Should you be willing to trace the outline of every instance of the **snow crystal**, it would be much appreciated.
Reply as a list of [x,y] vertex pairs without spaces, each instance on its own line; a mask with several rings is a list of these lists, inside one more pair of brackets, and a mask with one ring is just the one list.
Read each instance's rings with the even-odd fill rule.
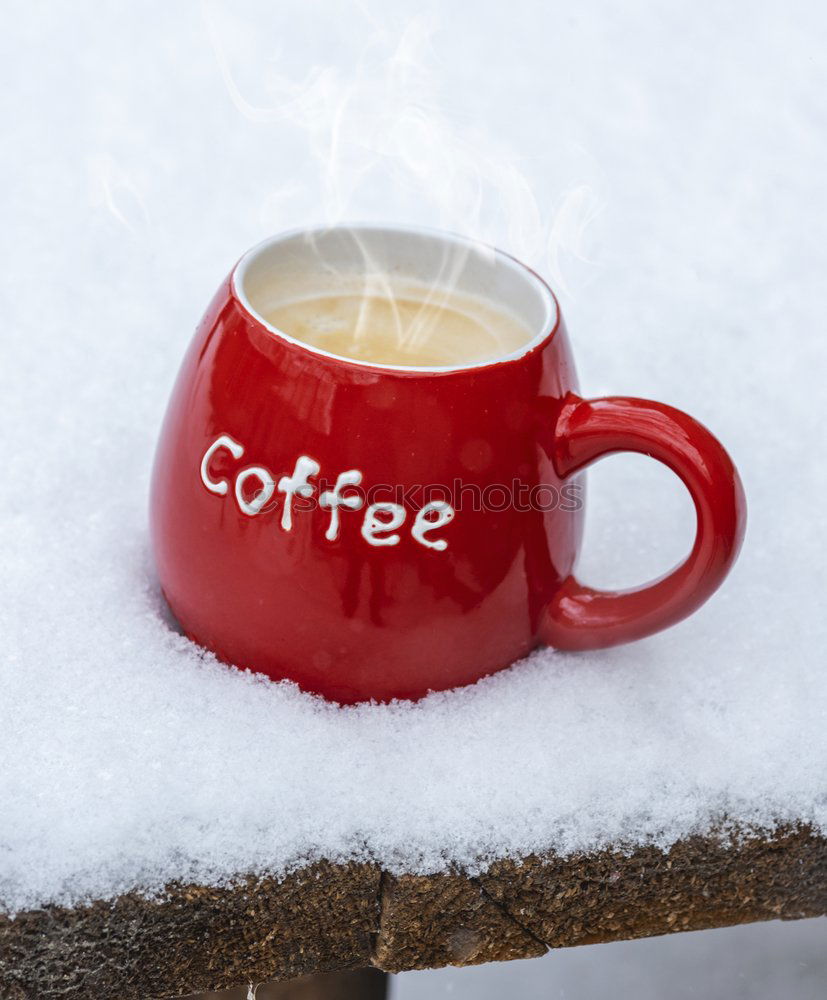
[[[426,871],[539,849],[573,850],[648,841],[665,844],[726,817],[746,826],[803,820],[827,830],[827,699],[825,581],[824,280],[827,246],[817,223],[825,204],[827,7],[810,3],[697,5],[587,3],[574,9],[519,1],[476,5],[471,21],[461,5],[373,3],[374,20],[337,4],[278,4],[6,5],[0,47],[4,72],[2,165],[4,267],[0,273],[0,455],[0,899],[7,910],[157,888],[172,879],[225,880],[248,870],[282,871],[311,858],[374,858],[393,868]],[[485,173],[480,224],[501,246],[531,260],[558,284],[587,394],[624,393],[661,398],[694,414],[722,437],[743,472],[751,517],[742,558],[722,591],[691,620],[639,644],[582,656],[542,652],[473,687],[410,704],[343,709],[216,663],[175,632],[164,610],[148,553],[146,484],[159,424],[181,354],[207,301],[236,257],[267,234],[343,211],[349,216],[451,226],[446,200],[469,218],[469,164],[478,160]],[[592,471],[583,577],[600,586],[639,583],[674,564],[692,541],[691,505],[670,474],[642,458],[617,457]],[[330,95],[338,97],[351,145],[324,146]],[[370,183],[360,184],[359,163],[368,156]]]

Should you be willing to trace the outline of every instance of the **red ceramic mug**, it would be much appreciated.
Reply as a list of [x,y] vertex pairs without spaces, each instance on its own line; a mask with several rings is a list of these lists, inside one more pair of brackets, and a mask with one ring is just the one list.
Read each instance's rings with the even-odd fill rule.
[[[507,666],[543,643],[564,650],[594,649],[638,639],[678,622],[699,607],[723,581],[738,552],[744,531],[745,501],[737,472],[721,444],[693,418],[661,403],[623,397],[579,398],[569,340],[557,303],[543,280],[511,257],[463,239],[427,230],[364,226],[287,234],[261,244],[243,257],[214,297],[183,361],[162,429],[150,491],[152,543],[163,593],[186,634],[228,663],[283,679],[342,703],[412,697],[469,683]],[[271,327],[258,311],[262,298],[305,272],[331,273],[362,268],[366,254],[374,266],[429,282],[449,271],[462,291],[482,292],[520,316],[535,335],[519,352],[495,361],[448,368],[407,368],[357,362],[310,347]],[[693,550],[675,570],[656,582],[625,592],[594,591],[572,575],[583,531],[576,476],[592,461],[619,450],[646,453],[673,468],[691,492],[698,516]],[[516,483],[529,502],[503,501]],[[542,488],[546,502],[529,501]]]

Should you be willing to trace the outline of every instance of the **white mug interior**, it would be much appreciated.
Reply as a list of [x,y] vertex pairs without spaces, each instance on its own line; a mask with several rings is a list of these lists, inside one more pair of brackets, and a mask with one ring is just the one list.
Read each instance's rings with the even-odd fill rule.
[[[556,300],[547,285],[531,270],[512,257],[485,244],[462,237],[433,230],[363,224],[293,231],[268,239],[243,255],[232,274],[233,291],[243,307],[270,332],[308,351],[362,366],[413,371],[449,371],[486,366],[520,359],[545,340],[556,326],[558,315]],[[516,351],[483,361],[445,366],[417,366],[374,363],[337,355],[292,337],[267,321],[266,316],[278,302],[318,294],[331,294],[348,285],[356,278],[376,282],[384,277],[398,288],[408,281],[431,289],[482,297],[512,312],[527,330],[526,340]]]

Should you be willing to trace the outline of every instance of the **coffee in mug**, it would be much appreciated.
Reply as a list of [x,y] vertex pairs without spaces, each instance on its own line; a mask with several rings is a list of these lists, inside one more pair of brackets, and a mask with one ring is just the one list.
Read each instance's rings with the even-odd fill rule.
[[[386,365],[417,366],[448,366],[472,362],[492,361],[517,350],[531,339],[532,333],[519,316],[483,295],[472,295],[439,285],[434,286],[388,274],[333,278],[327,275],[326,287],[275,303],[261,313],[270,324],[299,341],[332,354],[356,360]],[[303,276],[299,283],[308,288],[314,285],[313,276]],[[341,287],[331,290],[331,283]]]

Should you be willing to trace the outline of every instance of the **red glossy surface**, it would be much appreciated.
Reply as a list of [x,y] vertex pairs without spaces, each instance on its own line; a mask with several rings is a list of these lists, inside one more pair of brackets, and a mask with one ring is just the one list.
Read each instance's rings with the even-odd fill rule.
[[552,444],[557,472],[565,478],[605,455],[623,450],[644,453],[666,464],[682,479],[694,501],[697,517],[697,531],[694,546],[686,560],[665,577],[648,585],[623,592],[598,591],[579,584],[574,576],[565,578],[545,613],[540,632],[543,641],[560,649],[579,650],[606,647],[640,638],[674,624],[695,611],[724,580],[741,547],[746,521],[746,503],[740,478],[728,454],[706,428],[679,410],[650,400],[620,397],[584,400],[572,395],[562,409]]
[[[163,592],[186,633],[229,663],[295,682],[336,701],[421,697],[425,692],[465,684],[508,665],[543,642],[574,650],[635,639],[676,621],[697,607],[720,583],[737,552],[743,530],[743,495],[734,468],[720,445],[697,422],[667,407],[630,399],[579,401],[566,330],[561,320],[544,342],[518,360],[454,372],[391,371],[325,357],[272,334],[239,304],[229,280],[220,287],[186,354],[165,418],[153,472],[151,515],[153,548]],[[622,449],[648,452],[673,467],[692,491],[699,514],[698,540],[688,561],[663,582],[623,595],[598,593],[579,586],[571,575],[581,538],[582,510],[471,509],[470,492],[495,484],[557,487],[599,455]],[[253,466],[270,473],[275,484],[292,473],[300,455],[316,460],[328,491],[342,471],[359,469],[365,488],[381,485],[409,491],[397,545],[370,545],[362,532],[365,511],[341,508],[338,536],[329,541],[331,510],[295,498],[289,531],[282,524],[286,495],[277,489],[259,513],[245,513],[235,495],[237,475]],[[427,484],[443,484],[457,512],[452,521],[427,536],[447,542],[444,552],[420,543],[411,534],[417,506],[431,498]],[[223,496],[207,488],[199,473],[203,456],[221,434],[243,446],[243,456],[218,447],[205,465],[210,482],[227,486]],[[264,481],[253,472],[240,496],[247,504]]]

